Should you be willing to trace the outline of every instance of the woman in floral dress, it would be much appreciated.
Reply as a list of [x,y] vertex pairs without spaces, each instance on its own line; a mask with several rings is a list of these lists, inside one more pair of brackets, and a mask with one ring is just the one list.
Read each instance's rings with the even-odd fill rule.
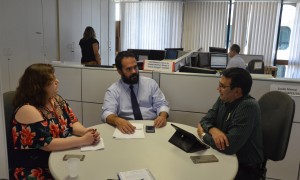
[[51,151],[63,150],[86,145],[90,145],[98,143],[100,139],[100,135],[97,131],[83,127],[66,102],[62,97],[57,94],[59,81],[55,78],[54,69],[50,64],[33,64],[26,69],[19,82],[19,85],[16,91],[16,95],[14,100],[14,104],[16,108],[12,121],[12,136],[14,145],[13,160],[13,178],[18,179],[53,179],[48,168],[48,159]]

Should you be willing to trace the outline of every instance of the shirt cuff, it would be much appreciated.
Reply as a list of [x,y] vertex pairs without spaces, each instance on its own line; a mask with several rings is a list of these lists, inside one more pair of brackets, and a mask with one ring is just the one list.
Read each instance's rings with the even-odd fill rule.
[[201,135],[202,140],[206,134],[204,131]]
[[102,113],[102,121],[106,123],[106,118],[110,115],[115,113],[108,111],[106,111]]
[[203,127],[205,132],[209,133],[209,130],[214,126],[210,125],[205,126],[207,127]]
[[169,117],[169,107],[167,106],[163,106],[161,107],[160,108],[158,113],[157,111],[157,115],[158,117],[161,112],[166,112],[168,115]]

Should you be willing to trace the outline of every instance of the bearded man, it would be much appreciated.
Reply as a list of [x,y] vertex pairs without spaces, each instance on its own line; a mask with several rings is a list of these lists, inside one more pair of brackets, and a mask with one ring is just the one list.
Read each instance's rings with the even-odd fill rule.
[[154,127],[159,128],[165,126],[169,115],[169,107],[164,95],[155,80],[147,77],[139,76],[139,74],[136,57],[133,53],[126,51],[118,53],[115,59],[115,63],[117,70],[121,77],[121,79],[110,86],[106,91],[102,108],[102,114],[101,119],[105,122],[115,126],[124,134],[133,134],[136,128],[127,120],[154,120]]

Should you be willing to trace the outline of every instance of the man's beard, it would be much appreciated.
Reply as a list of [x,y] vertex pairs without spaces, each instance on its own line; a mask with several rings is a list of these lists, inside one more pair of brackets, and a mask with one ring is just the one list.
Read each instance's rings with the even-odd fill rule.
[[124,76],[124,74],[122,74],[122,77],[121,75],[123,82],[125,82],[127,84],[134,84],[138,83],[139,79],[139,74],[137,73],[132,74],[129,78],[128,78]]

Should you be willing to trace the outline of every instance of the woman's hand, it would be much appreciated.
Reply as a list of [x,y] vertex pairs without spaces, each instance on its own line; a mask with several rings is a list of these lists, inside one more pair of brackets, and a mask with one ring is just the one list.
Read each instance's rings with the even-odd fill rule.
[[83,141],[83,144],[86,145],[92,145],[97,144],[100,140],[100,136],[99,131],[98,133],[96,129],[88,129],[82,137]]
[[100,133],[96,130],[98,129],[94,129],[92,133],[93,133],[94,140],[93,144],[96,144],[100,142]]

